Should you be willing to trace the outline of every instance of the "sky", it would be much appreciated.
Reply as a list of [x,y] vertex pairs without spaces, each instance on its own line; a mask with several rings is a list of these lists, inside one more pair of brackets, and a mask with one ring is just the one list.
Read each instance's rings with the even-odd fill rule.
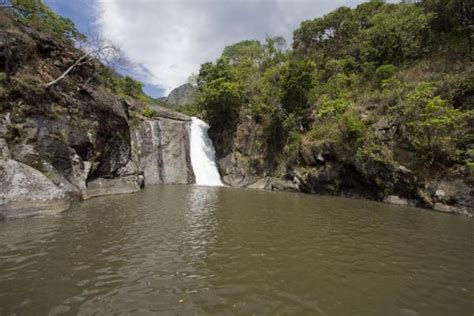
[[146,84],[144,91],[152,97],[165,96],[174,88],[187,82],[190,75],[199,72],[200,64],[217,59],[226,46],[247,39],[263,40],[268,36],[283,36],[291,45],[292,33],[302,21],[321,16],[341,6],[355,6],[364,1],[360,0],[72,0],[44,0],[57,13],[73,20],[80,31],[87,34],[98,34],[116,44],[131,61],[147,71],[132,75]]

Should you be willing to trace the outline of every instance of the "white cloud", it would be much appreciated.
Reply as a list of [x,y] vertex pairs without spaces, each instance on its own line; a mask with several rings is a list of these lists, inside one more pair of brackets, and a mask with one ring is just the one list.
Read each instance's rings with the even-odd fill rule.
[[220,54],[225,46],[246,39],[254,39],[263,40],[267,35],[280,35],[291,41],[292,32],[304,20],[323,15],[342,5],[354,5],[363,1],[345,0],[96,0],[99,30],[103,36],[120,45],[129,58],[149,70],[150,76],[144,80],[168,91],[186,82],[190,74],[198,72],[202,63],[215,60]]

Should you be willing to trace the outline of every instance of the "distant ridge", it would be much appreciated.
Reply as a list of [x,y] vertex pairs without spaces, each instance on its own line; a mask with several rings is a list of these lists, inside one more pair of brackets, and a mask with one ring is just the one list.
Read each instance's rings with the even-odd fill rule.
[[194,100],[195,87],[191,84],[190,83],[186,83],[172,90],[168,96],[165,100],[168,105],[173,108],[174,107],[178,107],[183,105],[192,103]]

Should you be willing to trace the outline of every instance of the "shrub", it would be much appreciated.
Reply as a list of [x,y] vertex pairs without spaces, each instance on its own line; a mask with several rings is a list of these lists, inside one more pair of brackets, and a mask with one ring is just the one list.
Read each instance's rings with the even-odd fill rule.
[[298,112],[307,108],[308,106],[308,100],[310,91],[313,85],[313,73],[315,69],[315,64],[309,60],[305,60],[301,61],[294,61],[287,64],[283,75],[282,82],[281,102],[284,109],[288,112]]
[[379,81],[379,83],[382,83],[383,81],[391,78],[394,77],[396,71],[396,67],[390,64],[386,64],[381,66],[376,69],[376,74],[377,78]]
[[148,107],[147,107],[142,110],[142,115],[148,118],[152,118],[156,116],[157,114],[155,110]]
[[323,97],[320,105],[318,108],[317,113],[317,117],[334,116],[336,116],[342,114],[348,109],[352,106],[352,102],[349,100],[345,98],[340,98],[333,100],[328,100],[327,97]]
[[353,113],[347,113],[341,117],[340,122],[340,128],[342,132],[343,137],[350,150],[356,152],[359,147],[361,146],[364,141],[365,136],[367,129],[364,123],[357,114]]
[[446,100],[434,95],[435,88],[432,84],[425,82],[421,82],[417,87],[415,91],[409,95],[402,108],[402,122],[407,128],[407,137],[415,150],[419,153],[426,165],[431,165],[435,163],[447,164],[452,163],[458,160],[462,151],[462,146],[469,142],[469,121],[473,116],[473,111],[465,111],[455,108]]
[[191,104],[184,104],[175,109],[177,111],[186,115],[191,116],[202,117],[203,115],[201,111],[199,109],[197,105],[198,104],[193,103]]

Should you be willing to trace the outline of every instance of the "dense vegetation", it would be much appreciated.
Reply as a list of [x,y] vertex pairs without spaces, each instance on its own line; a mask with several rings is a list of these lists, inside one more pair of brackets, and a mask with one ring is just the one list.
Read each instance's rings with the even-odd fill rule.
[[47,31],[58,40],[70,41],[81,40],[79,41],[85,40],[85,36],[78,31],[71,20],[57,15],[47,6],[42,1],[36,0],[13,0],[11,1],[13,13],[24,23]]
[[256,41],[245,41],[226,47],[221,57],[215,62],[202,65],[198,79],[198,98],[193,110],[210,122],[212,136],[216,142],[218,154],[222,156],[234,150],[234,134],[242,116],[251,116],[260,130],[255,141],[257,151],[250,166],[264,165],[276,171],[285,166],[299,166],[303,171],[305,163],[300,156],[301,148],[329,152],[338,162],[356,165],[359,170],[370,166],[373,173],[392,165],[402,164],[418,171],[460,165],[472,171],[474,161],[472,96],[474,92],[472,38],[474,14],[472,1],[454,0],[425,0],[415,3],[388,4],[380,0],[373,0],[352,8],[342,7],[320,18],[303,22],[294,33],[292,48],[286,49],[282,38],[269,38],[263,43]]

